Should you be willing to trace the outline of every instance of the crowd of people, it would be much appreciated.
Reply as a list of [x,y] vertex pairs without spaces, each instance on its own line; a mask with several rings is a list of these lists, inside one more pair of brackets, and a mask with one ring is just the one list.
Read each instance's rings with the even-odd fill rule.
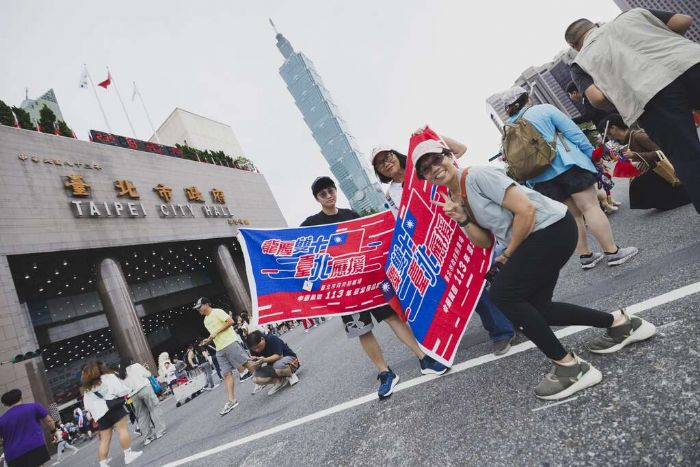
[[[700,108],[700,45],[683,37],[693,21],[688,15],[635,8],[602,25],[583,18],[572,23],[565,31],[565,41],[578,52],[571,68],[572,83],[566,88],[572,100],[582,105],[582,116],[575,122],[551,104],[532,104],[529,93],[517,85],[503,95],[508,121],[504,130],[503,153],[507,171],[496,167],[457,165],[467,152],[467,146],[449,137],[426,137],[414,148],[412,159],[417,177],[448,191],[431,201],[457,224],[476,247],[494,248],[494,267],[489,273],[489,285],[475,309],[490,336],[496,356],[507,353],[518,330],[534,343],[552,364],[552,369],[533,390],[537,398],[559,400],[600,382],[603,374],[589,362],[565,347],[552,330],[551,326],[585,325],[605,330],[589,343],[590,353],[609,354],[654,336],[655,325],[620,308],[611,313],[552,299],[560,272],[575,251],[582,269],[592,269],[603,260],[611,267],[626,263],[639,252],[635,246],[619,246],[605,211],[617,205],[604,181],[617,175],[630,178],[630,206],[639,209],[673,209],[691,202],[700,213],[700,142],[692,114]],[[1,396],[7,410],[0,418],[0,433],[8,466],[41,465],[50,459],[44,437],[44,426],[52,432],[60,463],[65,449],[78,450],[71,443],[76,436],[99,437],[98,462],[105,467],[114,429],[127,465],[143,453],[132,449],[128,425],[131,412],[147,446],[167,433],[156,395],[160,387],[156,377],[144,365],[125,357],[116,371],[101,362],[89,362],[82,370],[81,381],[84,409],[76,407],[74,424],[58,425],[40,403],[22,403],[22,392],[15,388]],[[158,376],[171,390],[200,370],[206,374],[206,391],[225,384],[226,400],[219,414],[224,416],[238,406],[234,383],[251,377],[256,391],[271,385],[268,395],[299,382],[300,358],[279,336],[296,325],[290,322],[272,326],[254,326],[244,312],[234,317],[202,296],[194,305],[210,335],[188,346],[180,361],[164,353],[159,356]],[[388,305],[341,318],[347,337],[356,339],[378,373],[378,398],[389,398],[400,379],[388,364],[373,330],[375,323],[385,322],[418,362],[421,373],[441,375],[450,369],[423,352],[409,327]],[[388,185],[387,201],[396,216],[402,196],[408,158],[396,149],[383,145],[372,152],[372,164],[380,181]],[[336,206],[337,187],[329,176],[315,178],[310,191],[322,210],[306,219],[301,226],[323,225],[359,218],[356,212]],[[544,164],[521,164],[527,155],[517,141],[532,140]],[[593,122],[599,133],[598,149],[576,124]],[[303,320],[306,332],[323,321]],[[595,238],[598,249],[588,244],[587,233]]]

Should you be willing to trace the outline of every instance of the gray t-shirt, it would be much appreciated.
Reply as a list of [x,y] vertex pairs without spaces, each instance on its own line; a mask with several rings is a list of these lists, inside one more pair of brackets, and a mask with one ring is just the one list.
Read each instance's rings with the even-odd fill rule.
[[508,177],[502,169],[493,167],[483,166],[479,167],[470,167],[466,182],[467,196],[476,221],[480,226],[493,232],[499,242],[507,245],[511,242],[513,213],[501,206],[507,189],[513,185],[517,185],[519,189],[523,191],[536,208],[534,231],[543,229],[562,219],[567,211],[567,207],[563,204],[524,186],[519,186],[515,181]]

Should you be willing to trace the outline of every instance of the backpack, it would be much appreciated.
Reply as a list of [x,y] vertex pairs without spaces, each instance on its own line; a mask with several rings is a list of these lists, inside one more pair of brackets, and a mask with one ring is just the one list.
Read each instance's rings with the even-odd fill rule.
[[[556,146],[557,140],[561,133],[557,130],[551,143],[544,140],[541,134],[529,121],[521,117],[514,122],[505,124],[502,140],[503,155],[508,167],[508,175],[520,183],[539,175],[549,167],[556,156]],[[564,146],[568,152],[568,144],[562,139]]]

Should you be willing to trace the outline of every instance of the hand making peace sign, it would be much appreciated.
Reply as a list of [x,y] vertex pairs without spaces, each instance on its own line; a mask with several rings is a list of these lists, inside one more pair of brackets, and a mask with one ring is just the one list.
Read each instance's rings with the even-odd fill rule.
[[439,196],[440,194],[445,202],[441,202],[436,200],[431,200],[431,203],[442,207],[446,215],[454,220],[458,222],[464,222],[468,217],[467,213],[461,203],[457,203],[452,200],[449,196],[442,192],[439,192]]

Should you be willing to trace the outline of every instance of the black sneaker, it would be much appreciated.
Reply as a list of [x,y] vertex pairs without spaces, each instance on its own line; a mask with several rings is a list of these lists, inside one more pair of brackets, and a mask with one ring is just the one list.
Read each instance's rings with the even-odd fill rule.
[[252,377],[253,375],[252,371],[246,370],[246,372],[242,374],[239,375],[239,378],[241,382],[246,380]]
[[378,391],[378,396],[380,400],[387,398],[393,393],[394,388],[398,383],[400,379],[390,368],[388,371],[380,372],[377,378],[380,382],[380,385]]

